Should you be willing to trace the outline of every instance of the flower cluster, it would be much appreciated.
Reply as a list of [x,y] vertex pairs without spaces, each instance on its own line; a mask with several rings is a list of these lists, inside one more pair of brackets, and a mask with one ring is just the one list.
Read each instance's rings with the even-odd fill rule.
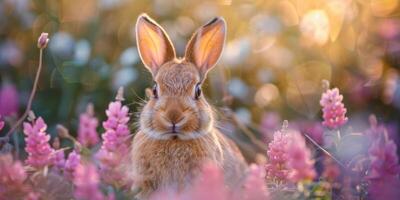
[[14,162],[12,156],[9,154],[0,154],[0,199],[7,198],[15,197],[16,194],[25,193],[26,191],[26,187],[24,186],[24,182],[27,178],[27,175],[25,171],[21,162],[17,161]]
[[251,165],[249,168],[248,174],[245,179],[232,188],[225,185],[223,172],[221,168],[211,162],[206,162],[201,169],[200,173],[194,181],[192,185],[181,192],[177,192],[174,188],[171,188],[157,192],[150,197],[151,200],[173,199],[176,200],[188,200],[186,199],[199,200],[209,199],[216,200],[269,200],[269,195],[265,181],[265,171],[263,167],[255,165]]
[[369,186],[368,191],[371,199],[385,199],[392,200],[396,199],[400,196],[400,192],[398,189],[400,185],[399,173],[400,167],[398,160],[397,152],[397,148],[394,142],[384,137],[380,137],[372,143],[370,147],[368,152],[370,160],[370,164],[368,172],[367,179],[369,179]]
[[30,123],[25,122],[23,125],[24,127],[24,132],[26,136],[25,140],[26,144],[25,150],[28,154],[28,158],[25,162],[33,167],[40,168],[54,163],[54,154],[55,150],[49,145],[50,136],[46,132],[47,126],[44,121],[40,116],[38,119],[34,120]]
[[314,167],[314,162],[312,159],[310,150],[306,146],[304,138],[301,134],[297,132],[293,132],[290,136],[290,140],[288,144],[286,149],[287,153],[287,166],[289,170],[288,179],[295,183],[302,181],[312,181],[316,177],[316,173]]
[[259,165],[252,164],[249,168],[249,172],[244,183],[244,190],[242,191],[241,198],[237,198],[239,199],[256,200],[265,200],[269,198],[269,194],[266,186],[264,181],[265,177],[265,172],[262,167],[258,166]]
[[78,141],[84,146],[90,147],[96,144],[100,141],[100,139],[96,130],[96,129],[98,125],[98,121],[96,117],[94,117],[94,109],[92,103],[87,106],[86,112],[81,114],[79,118],[78,137]]
[[325,82],[324,82],[326,86],[324,86],[327,90],[323,93],[320,102],[321,107],[322,105],[323,116],[324,122],[323,120],[323,125],[327,127],[332,129],[336,129],[340,127],[345,124],[348,120],[348,119],[345,115],[347,111],[342,102],[343,98],[343,97],[339,92],[339,88],[329,89],[329,83]]
[[103,142],[101,148],[97,154],[97,156],[101,163],[102,170],[107,171],[103,173],[106,180],[110,181],[115,180],[120,180],[122,177],[122,173],[116,168],[121,165],[121,163],[129,151],[129,145],[128,140],[130,133],[128,123],[130,119],[128,115],[129,114],[129,110],[127,106],[122,105],[121,98],[122,100],[122,89],[120,89],[117,95],[116,101],[110,103],[106,111],[107,119],[103,124],[105,132],[102,136]]
[[287,158],[288,157],[286,151],[287,146],[289,141],[289,135],[285,132],[288,130],[283,129],[279,131],[275,131],[273,140],[269,143],[267,152],[268,158],[268,164],[267,162],[266,167],[267,179],[268,179],[273,182],[278,183],[279,183],[283,182],[287,180],[287,175],[288,171],[286,166]]
[[67,179],[71,180],[73,179],[73,175],[80,163],[81,158],[80,154],[78,154],[74,149],[68,156],[67,160],[65,161],[64,170],[64,175]]
[[101,192],[99,188],[100,179],[97,170],[96,166],[95,166],[91,164],[79,164],[76,168],[74,175],[73,182],[75,187],[76,187],[74,195],[76,199],[81,200],[91,199],[92,200],[101,200],[105,199],[104,195]]

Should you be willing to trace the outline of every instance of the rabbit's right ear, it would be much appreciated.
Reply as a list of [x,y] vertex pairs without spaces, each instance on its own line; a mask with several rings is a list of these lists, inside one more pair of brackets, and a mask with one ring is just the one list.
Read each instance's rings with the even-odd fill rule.
[[169,38],[161,26],[156,23],[155,21],[145,14],[141,14],[138,18],[136,25],[136,37],[137,45],[141,59],[145,66],[151,71],[154,76],[160,67],[165,63],[175,58],[175,51],[173,46]]

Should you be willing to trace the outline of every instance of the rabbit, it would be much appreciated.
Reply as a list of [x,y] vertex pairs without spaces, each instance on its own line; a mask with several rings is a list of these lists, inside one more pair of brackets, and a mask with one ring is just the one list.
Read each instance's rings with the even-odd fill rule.
[[140,58],[147,69],[151,72],[154,82],[151,96],[140,112],[138,130],[133,139],[131,150],[131,169],[134,182],[134,188],[140,188],[140,193],[136,196],[140,199],[147,199],[154,191],[173,188],[179,191],[183,190],[199,172],[204,162],[212,162],[223,169],[226,185],[233,185],[239,181],[247,168],[247,163],[235,143],[221,133],[216,127],[212,109],[202,94],[201,87],[209,70],[215,66],[222,52],[226,36],[226,23],[222,17],[215,18],[197,30],[187,44],[184,57],[178,59],[173,45],[163,28],[146,14],[142,14],[137,18],[136,29],[136,40]]

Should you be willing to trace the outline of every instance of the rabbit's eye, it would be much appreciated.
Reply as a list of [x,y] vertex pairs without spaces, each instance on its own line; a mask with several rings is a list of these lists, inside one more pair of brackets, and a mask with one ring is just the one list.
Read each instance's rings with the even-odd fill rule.
[[153,96],[154,98],[158,98],[157,84],[156,82],[153,87],[152,93],[153,91]]
[[201,86],[199,82],[197,85],[196,83],[195,90],[195,98],[196,100],[200,98],[199,97],[201,96],[201,87],[199,86]]

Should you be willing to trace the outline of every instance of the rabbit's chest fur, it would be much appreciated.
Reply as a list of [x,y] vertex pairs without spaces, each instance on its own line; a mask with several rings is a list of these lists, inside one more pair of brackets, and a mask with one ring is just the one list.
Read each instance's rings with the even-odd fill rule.
[[207,138],[188,140],[181,140],[177,139],[169,140],[157,140],[149,137],[142,133],[138,133],[134,139],[132,150],[133,161],[135,174],[134,176],[135,182],[139,183],[141,188],[144,193],[149,193],[157,189],[169,187],[169,188],[174,187],[177,189],[182,189],[197,173],[203,161],[210,160],[222,165],[222,153],[219,147],[218,141],[212,138]]

